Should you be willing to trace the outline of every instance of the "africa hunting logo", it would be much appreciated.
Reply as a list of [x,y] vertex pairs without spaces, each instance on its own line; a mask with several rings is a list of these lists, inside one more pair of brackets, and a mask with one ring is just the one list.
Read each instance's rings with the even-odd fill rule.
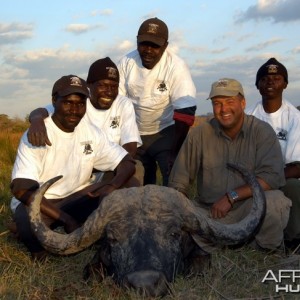
[[106,68],[108,71],[108,78],[110,78],[117,79],[118,75],[118,72],[116,68],[110,67],[106,67]]
[[82,85],[81,80],[76,76],[74,76],[70,78],[70,85],[73,86],[78,86],[82,87]]
[[93,151],[91,144],[92,144],[92,141],[85,141],[80,143],[82,144],[80,145],[84,145],[84,148],[83,153],[87,155],[91,154]]
[[148,31],[146,32],[153,34],[157,34],[159,27],[159,25],[154,23],[149,23],[148,27]]
[[261,282],[264,283],[272,283],[275,287],[275,292],[278,293],[283,292],[286,294],[290,293],[294,293],[299,294],[300,290],[300,270],[289,269],[287,270],[282,269],[282,270],[275,271],[271,270],[268,270]]
[[120,121],[120,116],[115,116],[114,118],[113,116],[110,127],[112,128],[116,128],[119,127]]
[[164,91],[168,90],[166,85],[164,81],[163,81],[158,85],[157,89],[161,92],[165,92]]
[[222,79],[221,80],[217,80],[219,81],[217,82],[216,87],[224,87],[224,88],[228,86],[229,83],[228,80]]
[[277,74],[278,70],[278,66],[276,65],[272,64],[267,66],[268,72],[268,74]]
[[278,132],[277,133],[277,138],[280,140],[286,141],[287,139],[287,131],[283,129],[279,128],[277,128]]

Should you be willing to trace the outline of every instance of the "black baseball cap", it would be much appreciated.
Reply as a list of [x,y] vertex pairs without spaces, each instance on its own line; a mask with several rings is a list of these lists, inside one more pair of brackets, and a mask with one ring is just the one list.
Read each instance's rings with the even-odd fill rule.
[[61,97],[76,93],[81,94],[87,97],[89,97],[89,91],[85,80],[75,75],[66,75],[68,76],[63,76],[54,83],[52,91],[52,96],[57,95]]
[[138,43],[145,42],[151,42],[160,46],[163,46],[168,40],[168,28],[166,24],[161,20],[155,17],[156,18],[151,18],[144,21],[141,25],[138,31],[137,40]]

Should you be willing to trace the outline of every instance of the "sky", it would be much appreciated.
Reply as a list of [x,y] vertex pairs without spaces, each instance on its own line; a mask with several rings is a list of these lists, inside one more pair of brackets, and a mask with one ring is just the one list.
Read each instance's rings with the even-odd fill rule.
[[89,65],[96,60],[108,56],[116,63],[124,55],[136,48],[136,36],[139,27],[144,20],[153,17],[159,17],[169,26],[169,48],[186,61],[197,89],[197,116],[212,112],[210,100],[206,100],[213,82],[224,77],[234,78],[242,82],[248,106],[252,105],[262,98],[255,86],[255,78],[258,68],[273,56],[287,67],[289,79],[289,84],[283,96],[296,106],[300,105],[300,40],[299,36],[300,14],[300,0],[191,0],[187,1],[171,0],[158,1],[124,0],[49,1],[31,0],[5,1],[0,10],[0,115],[5,114],[12,118],[25,118],[34,108],[42,107],[51,102],[51,92],[54,82],[64,75],[74,74],[86,79]]

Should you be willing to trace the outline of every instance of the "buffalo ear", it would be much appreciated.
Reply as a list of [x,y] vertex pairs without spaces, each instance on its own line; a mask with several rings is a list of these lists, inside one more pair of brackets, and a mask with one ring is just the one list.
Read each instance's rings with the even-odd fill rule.
[[98,281],[102,281],[108,274],[108,270],[110,262],[111,261],[107,260],[105,261],[109,263],[107,264],[106,265],[103,261],[104,256],[105,258],[105,253],[106,251],[101,246],[96,252],[91,261],[84,267],[83,274],[83,279],[86,281],[92,276],[97,278]]
[[95,256],[97,255],[98,262],[102,264],[107,271],[108,273],[112,264],[111,262],[110,247],[107,237],[103,237],[97,242],[100,246]]
[[194,248],[184,261],[184,268],[183,275],[186,276],[193,276],[202,275],[208,272],[211,266],[211,254],[206,252],[202,249],[196,244],[194,244]]
[[[191,236],[193,240],[200,249],[203,245],[203,241],[201,241],[202,239],[200,235],[196,234],[191,234]],[[206,245],[208,241],[205,239],[205,243]]]
[[205,251],[201,248],[201,244],[199,239],[199,235],[194,235],[190,233],[186,232],[183,236],[183,245],[182,252],[183,254],[182,263],[178,272],[182,273],[185,276],[193,276],[203,274],[208,271],[211,264],[211,255]]

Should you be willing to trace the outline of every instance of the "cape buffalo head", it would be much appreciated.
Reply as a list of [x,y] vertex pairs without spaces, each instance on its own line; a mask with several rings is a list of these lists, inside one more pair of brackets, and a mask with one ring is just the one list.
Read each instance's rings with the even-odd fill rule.
[[251,237],[261,222],[265,214],[265,197],[264,193],[254,176],[242,168],[230,165],[242,173],[246,181],[251,187],[254,199],[251,211],[243,220],[234,224],[223,224],[203,215],[193,203],[181,193],[171,188],[153,185],[117,190],[104,198],[98,208],[93,212],[82,226],[70,234],[62,234],[51,230],[42,221],[40,211],[40,201],[47,188],[60,178],[54,178],[45,183],[36,193],[29,210],[32,227],[41,244],[49,251],[58,254],[65,255],[78,252],[98,241],[99,249],[91,263],[85,269],[86,276],[95,265],[102,268],[107,275],[113,276],[114,280],[121,285],[135,289],[142,293],[152,296],[162,296],[168,292],[168,283],[173,281],[176,275],[180,272],[186,273],[193,269],[201,272],[202,264],[209,255],[201,250],[197,244],[197,236],[201,236],[214,242],[225,245],[233,245],[245,242]]

